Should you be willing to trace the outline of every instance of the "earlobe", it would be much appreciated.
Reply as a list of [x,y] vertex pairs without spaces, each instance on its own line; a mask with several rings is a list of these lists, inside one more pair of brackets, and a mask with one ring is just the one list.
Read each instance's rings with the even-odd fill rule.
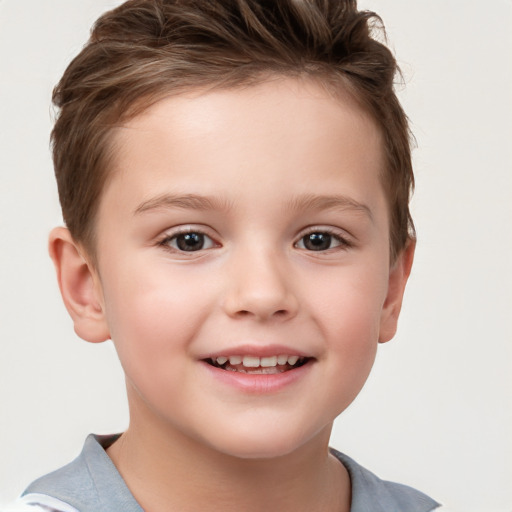
[[84,340],[95,343],[102,342],[110,337],[104,310],[101,286],[97,274],[91,264],[82,256],[79,246],[73,239],[68,229],[63,227],[59,227],[52,230],[49,237],[49,252],[55,266],[59,286],[64,303],[73,321],[75,332]]
[[414,257],[415,245],[415,241],[411,240],[403,250],[390,270],[387,295],[382,309],[379,336],[379,343],[384,343],[392,339],[396,333],[398,320],[401,309],[404,292],[407,281],[410,274]]

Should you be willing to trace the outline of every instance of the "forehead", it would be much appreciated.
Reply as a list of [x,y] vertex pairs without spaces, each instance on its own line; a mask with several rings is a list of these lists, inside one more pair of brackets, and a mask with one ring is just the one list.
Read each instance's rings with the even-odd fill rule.
[[[253,86],[192,92],[162,99],[115,131],[114,136],[115,158],[108,193],[124,190],[134,202],[142,197],[149,200],[166,189],[176,187],[169,192],[188,192],[212,195],[234,193],[230,200],[236,201],[242,197],[239,189],[256,190],[264,183],[269,193],[285,180],[291,194],[296,184],[302,191],[310,185],[320,193],[328,194],[333,184],[344,180],[350,190],[350,183],[344,178],[354,170],[378,181],[383,166],[381,134],[375,123],[348,95],[335,97],[313,80],[273,79]],[[191,184],[196,190],[178,190]]]

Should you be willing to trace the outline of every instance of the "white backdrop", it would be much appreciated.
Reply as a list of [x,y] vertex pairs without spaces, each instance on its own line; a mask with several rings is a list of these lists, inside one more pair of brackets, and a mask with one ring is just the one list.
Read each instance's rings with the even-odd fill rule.
[[[374,371],[360,397],[337,422],[331,443],[383,477],[415,486],[462,512],[510,512],[512,508],[512,97],[512,2],[508,0],[429,0],[367,0],[362,4],[382,14],[406,78],[406,88],[399,94],[411,119],[419,146],[414,155],[418,183],[413,206],[419,237],[416,259],[397,338],[380,349]],[[48,146],[51,89],[86,39],[89,27],[100,13],[120,2],[105,0],[0,0],[0,504],[14,498],[30,480],[69,461],[77,454],[87,432],[108,433],[122,430],[128,421],[122,374],[111,345],[90,345],[77,339],[61,302],[46,249],[47,231],[61,221]]]

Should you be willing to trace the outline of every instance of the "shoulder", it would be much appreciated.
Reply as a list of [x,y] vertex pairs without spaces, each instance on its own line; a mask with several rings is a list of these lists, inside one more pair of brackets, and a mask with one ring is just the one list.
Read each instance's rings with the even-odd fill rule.
[[119,435],[107,436],[98,436],[90,435],[86,440],[82,451],[78,457],[67,465],[38,479],[28,486],[20,499],[13,506],[19,508],[9,509],[0,512],[56,512],[111,512],[116,509],[125,512],[142,512],[105,450],[111,444],[117,439]]
[[79,512],[77,509],[64,502],[46,495],[40,494],[28,494],[21,497],[13,503],[1,509],[0,512]]
[[346,467],[350,475],[352,490],[352,507],[351,512],[357,512],[369,510],[376,512],[388,512],[392,510],[398,512],[428,512],[440,510],[440,504],[425,494],[411,487],[393,482],[383,480],[357,463],[349,457],[331,448],[331,453]]
[[[73,503],[77,508],[70,507],[72,511],[81,510],[80,506],[85,499],[98,505],[97,500],[94,481],[92,477],[88,462],[93,443],[93,439],[89,437],[86,441],[81,454],[69,464],[34,481],[24,492],[21,499],[21,503],[33,506],[42,504],[47,506],[42,497],[50,497],[57,500],[61,503]],[[62,509],[53,507],[58,512]],[[37,503],[36,498],[41,502]],[[27,512],[31,510],[27,508]]]

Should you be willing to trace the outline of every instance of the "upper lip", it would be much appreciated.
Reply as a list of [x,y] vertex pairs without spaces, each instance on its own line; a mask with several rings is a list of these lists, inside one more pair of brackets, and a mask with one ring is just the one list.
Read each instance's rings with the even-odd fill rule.
[[311,355],[297,349],[282,345],[266,345],[244,344],[242,345],[238,345],[212,352],[207,353],[199,357],[199,359],[214,359],[220,357],[227,357],[236,355],[243,356],[264,357],[268,357],[281,355],[285,355],[303,357],[312,357]]

